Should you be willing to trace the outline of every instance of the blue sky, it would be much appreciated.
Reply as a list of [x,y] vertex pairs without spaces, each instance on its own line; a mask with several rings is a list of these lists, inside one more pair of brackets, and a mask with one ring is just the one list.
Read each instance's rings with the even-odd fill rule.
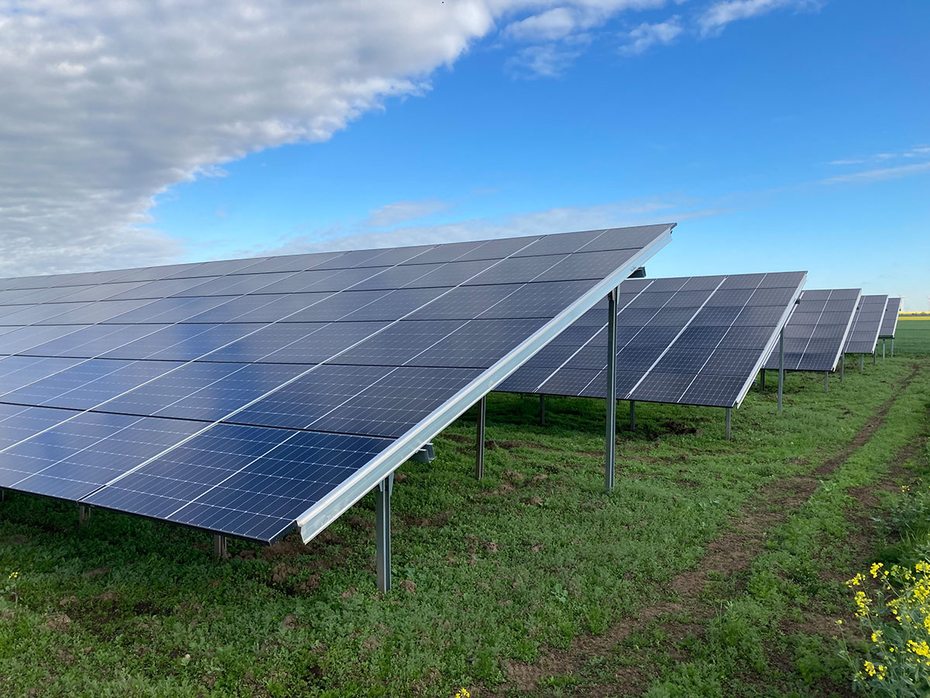
[[[930,211],[930,93],[927,51],[930,4],[923,0],[879,4],[862,0],[750,0],[670,2],[650,0],[581,21],[560,29],[559,3],[543,4],[555,10],[502,13],[435,66],[419,71],[416,84],[368,104],[312,142],[256,142],[213,158],[201,158],[181,182],[162,185],[141,227],[177,244],[170,258],[201,260],[244,254],[297,251],[325,246],[379,246],[424,240],[557,231],[660,221],[680,221],[672,243],[647,266],[650,276],[809,269],[808,288],[860,286],[868,293],[904,294],[906,308],[927,310],[930,291],[930,237],[924,227]],[[745,17],[707,29],[712,10],[739,11]]]

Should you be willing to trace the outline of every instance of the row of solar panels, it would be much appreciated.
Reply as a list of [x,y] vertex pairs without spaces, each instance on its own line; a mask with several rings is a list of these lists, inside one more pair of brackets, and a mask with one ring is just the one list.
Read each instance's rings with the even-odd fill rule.
[[879,302],[860,303],[859,290],[801,292],[806,272],[623,280],[669,240],[673,224],[465,243],[307,255],[0,280],[0,486],[51,496],[268,542],[298,523],[307,541],[490,390],[601,397],[607,396],[607,292],[619,285],[617,396],[632,400],[738,407],[785,328],[786,367],[792,370],[832,370],[841,351],[859,351],[868,342]]
[[671,225],[464,243],[234,261],[0,281],[0,486],[123,511],[267,542],[279,537],[299,520],[309,539],[513,370],[585,312],[670,239]]
[[[617,396],[626,400],[733,408],[741,405],[760,368],[778,369],[780,358],[777,346],[780,331],[784,329],[784,368],[791,371],[834,371],[842,353],[873,353],[879,337],[894,337],[901,299],[861,295],[861,289],[801,290],[807,273],[796,272],[764,275],[742,275],[661,279],[629,279],[621,284],[618,312]],[[532,394],[606,398],[607,340],[607,309],[603,302],[497,387],[501,391]]]

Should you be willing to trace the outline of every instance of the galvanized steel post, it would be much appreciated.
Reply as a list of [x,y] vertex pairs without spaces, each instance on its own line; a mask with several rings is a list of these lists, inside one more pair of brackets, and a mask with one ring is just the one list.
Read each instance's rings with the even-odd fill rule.
[[376,488],[376,559],[377,581],[378,590],[382,593],[387,593],[391,588],[391,542],[390,519],[390,500],[394,477],[393,473],[381,481]]
[[484,470],[484,463],[485,445],[486,437],[485,433],[486,427],[486,395],[479,400],[478,407],[477,429],[476,442],[476,479],[482,479]]
[[614,287],[608,295],[608,334],[607,349],[608,353],[607,372],[606,419],[606,452],[605,475],[605,487],[608,492],[614,488],[615,470],[616,428],[616,400],[617,386],[616,375],[617,353],[617,324],[618,288]]
[[783,408],[783,400],[784,378],[785,373],[784,366],[784,327],[782,327],[779,336],[779,363],[778,384],[777,407],[778,413],[781,413]]

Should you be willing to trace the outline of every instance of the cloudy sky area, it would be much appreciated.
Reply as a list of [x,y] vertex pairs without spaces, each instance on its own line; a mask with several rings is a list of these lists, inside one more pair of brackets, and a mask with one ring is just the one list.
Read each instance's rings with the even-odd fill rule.
[[863,286],[868,291],[906,295],[910,309],[928,308],[930,243],[925,224],[930,209],[930,103],[925,50],[930,4],[915,0],[879,6],[866,0],[375,0],[301,2],[62,0],[0,1],[0,275],[59,272],[296,251],[523,234],[672,220],[681,222],[674,243],[653,261],[649,275],[809,269],[809,286]]

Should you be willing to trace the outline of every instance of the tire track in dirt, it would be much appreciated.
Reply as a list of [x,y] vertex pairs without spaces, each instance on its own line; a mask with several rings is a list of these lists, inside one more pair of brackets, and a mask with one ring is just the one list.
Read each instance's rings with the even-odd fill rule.
[[[807,501],[824,480],[840,468],[856,451],[867,443],[884,422],[897,397],[907,389],[920,372],[920,364],[914,363],[910,374],[896,386],[892,394],[865,423],[847,445],[809,474],[784,479],[764,485],[750,504],[730,520],[731,531],[710,543],[697,568],[680,573],[668,586],[668,590],[680,599],[644,607],[633,617],[622,619],[600,635],[585,634],[575,638],[570,649],[547,647],[535,664],[509,661],[507,669],[508,681],[494,696],[515,690],[519,693],[532,693],[546,677],[577,673],[592,657],[603,656],[635,632],[642,630],[656,618],[674,614],[690,617],[695,623],[672,623],[663,627],[672,642],[704,626],[700,623],[715,616],[718,611],[700,598],[713,573],[726,577],[747,571],[764,547],[768,531],[782,524]],[[636,667],[625,667],[611,684],[581,687],[575,694],[593,698],[622,694],[635,695],[644,691],[655,677]]]

